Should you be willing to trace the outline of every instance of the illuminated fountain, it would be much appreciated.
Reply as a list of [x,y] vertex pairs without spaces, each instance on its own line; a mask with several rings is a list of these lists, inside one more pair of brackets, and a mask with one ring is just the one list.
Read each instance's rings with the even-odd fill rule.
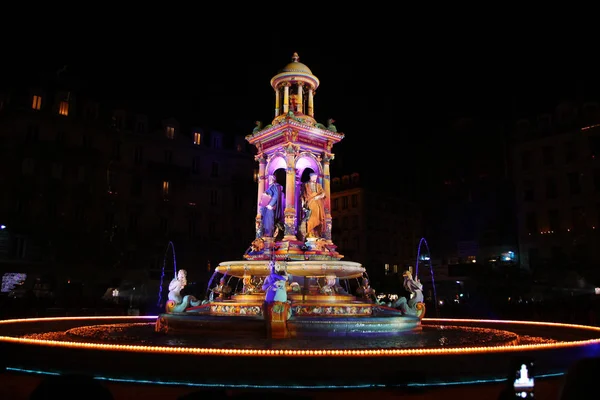
[[[275,116],[271,124],[264,126],[258,121],[253,133],[245,138],[257,148],[258,174],[256,232],[254,239],[241,260],[220,262],[209,285],[218,282],[202,306],[180,308],[175,302],[167,302],[167,310],[157,320],[157,330],[168,334],[207,331],[207,322],[218,318],[222,333],[244,330],[279,338],[318,336],[386,336],[419,330],[426,309],[422,300],[404,307],[385,307],[377,303],[363,268],[359,262],[344,261],[332,239],[330,163],[334,158],[333,146],[344,138],[330,119],[325,126],[315,120],[313,99],[320,82],[307,66],[299,62],[298,54],[294,54],[292,61],[270,80],[275,93]],[[263,284],[275,267],[287,277],[285,300],[264,306],[266,293]],[[351,294],[362,289],[359,296]]]
[[[256,236],[241,260],[221,262],[215,269],[206,300],[180,293],[186,283],[185,270],[177,270],[172,242],[174,268],[165,312],[157,316],[43,318],[0,321],[0,361],[11,371],[46,373],[89,373],[101,379],[209,387],[248,388],[365,388],[477,383],[504,381],[516,358],[536,359],[536,379],[563,374],[571,364],[582,357],[600,356],[600,327],[536,322],[424,318],[425,307],[419,299],[402,307],[385,307],[373,299],[365,278],[365,269],[358,262],[344,261],[331,237],[329,162],[333,159],[332,146],[343,138],[330,121],[326,127],[314,120],[313,96],[320,82],[294,54],[293,61],[270,81],[275,93],[275,120],[264,128],[260,122],[247,140],[258,148],[259,176],[257,196]],[[308,224],[306,186],[314,173],[324,193],[322,222],[314,232],[314,222]],[[267,225],[271,215],[263,208],[272,198],[263,196],[274,184],[266,185],[270,175],[283,186],[283,219]],[[284,286],[269,285],[284,275]],[[422,239],[418,248],[417,269],[422,244],[428,244]],[[273,300],[268,295],[270,288],[277,289]]]

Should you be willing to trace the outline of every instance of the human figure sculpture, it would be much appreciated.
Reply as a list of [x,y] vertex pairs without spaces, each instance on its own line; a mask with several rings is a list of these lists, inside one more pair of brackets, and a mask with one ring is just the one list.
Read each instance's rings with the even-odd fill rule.
[[313,238],[320,237],[325,225],[325,217],[324,204],[325,192],[321,184],[317,182],[318,175],[315,173],[310,173],[310,180],[303,185],[302,198],[302,206],[305,211],[306,229],[306,234],[307,238]]
[[364,277],[363,276],[361,285],[357,290],[357,294],[364,299],[372,302],[376,301],[376,291],[370,286],[368,278]]
[[276,235],[276,227],[283,225],[284,219],[283,188],[276,180],[276,176],[271,174],[268,178],[269,185],[264,194],[270,197],[267,204],[261,207],[262,222],[263,228],[263,235],[265,236],[272,237]]
[[166,307],[167,312],[183,312],[190,306],[194,307],[200,305],[201,302],[191,295],[182,296],[181,292],[187,284],[187,270],[181,269],[177,272],[177,276],[170,282],[169,287],[168,299]]
[[265,303],[282,302],[287,302],[287,284],[288,276],[284,266],[279,263],[271,261],[270,266],[271,273],[266,277],[261,288],[265,293]]
[[216,294],[218,300],[222,300],[227,299],[230,297],[232,290],[230,286],[226,284],[225,276],[224,276],[220,278],[219,283],[218,285],[211,289],[211,301],[215,294]]
[[410,269],[403,273],[404,281],[403,286],[410,294],[408,301],[405,297],[401,296],[393,303],[392,307],[400,309],[403,314],[418,315],[417,304],[423,302],[424,297],[422,292],[423,286],[417,277],[415,280]]
[[320,292],[323,294],[329,295],[333,295],[337,293],[336,282],[336,276],[332,275],[330,275],[325,277],[326,284],[322,287],[321,286]]

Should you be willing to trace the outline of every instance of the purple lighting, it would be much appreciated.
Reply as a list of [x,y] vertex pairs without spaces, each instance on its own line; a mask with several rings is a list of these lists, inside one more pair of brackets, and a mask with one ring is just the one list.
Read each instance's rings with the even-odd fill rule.
[[165,251],[165,253],[163,261],[163,267],[162,267],[160,283],[158,296],[157,307],[161,307],[162,296],[164,277],[165,273],[165,269],[169,247],[171,248],[172,252],[173,263],[174,273],[174,277],[178,276],[177,275],[176,258],[173,242],[171,241],[170,240]]

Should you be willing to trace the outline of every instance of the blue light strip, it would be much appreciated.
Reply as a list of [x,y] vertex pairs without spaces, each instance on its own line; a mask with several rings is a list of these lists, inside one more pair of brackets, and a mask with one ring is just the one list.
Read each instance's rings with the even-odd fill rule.
[[[255,389],[367,389],[401,387],[417,387],[421,388],[447,386],[470,385],[476,385],[506,382],[506,378],[477,379],[471,380],[442,382],[420,383],[388,384],[366,384],[344,385],[279,385],[241,384],[209,383],[203,383],[179,381],[164,381],[158,380],[136,379],[118,378],[102,376],[94,376],[94,379],[111,382],[122,383],[145,384],[171,386],[183,386],[207,388]],[[61,374],[60,372],[26,369],[14,367],[6,367],[6,371],[30,374],[45,375],[51,375],[56,376]],[[550,378],[564,376],[563,372],[559,373],[541,374],[534,377],[536,379]]]

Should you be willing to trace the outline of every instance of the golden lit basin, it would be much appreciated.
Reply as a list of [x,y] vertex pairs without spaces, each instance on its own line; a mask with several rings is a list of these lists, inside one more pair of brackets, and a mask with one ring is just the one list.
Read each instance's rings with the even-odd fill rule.
[[[326,261],[279,261],[287,266],[287,273],[293,276],[310,277],[321,277],[333,275],[339,278],[343,278],[348,279],[361,277],[366,270],[360,263],[348,261],[328,260]],[[269,261],[265,260],[253,261],[238,260],[240,261],[228,261],[222,262],[217,266],[215,270],[220,273],[241,278],[246,275],[257,276],[265,276],[269,275]]]

